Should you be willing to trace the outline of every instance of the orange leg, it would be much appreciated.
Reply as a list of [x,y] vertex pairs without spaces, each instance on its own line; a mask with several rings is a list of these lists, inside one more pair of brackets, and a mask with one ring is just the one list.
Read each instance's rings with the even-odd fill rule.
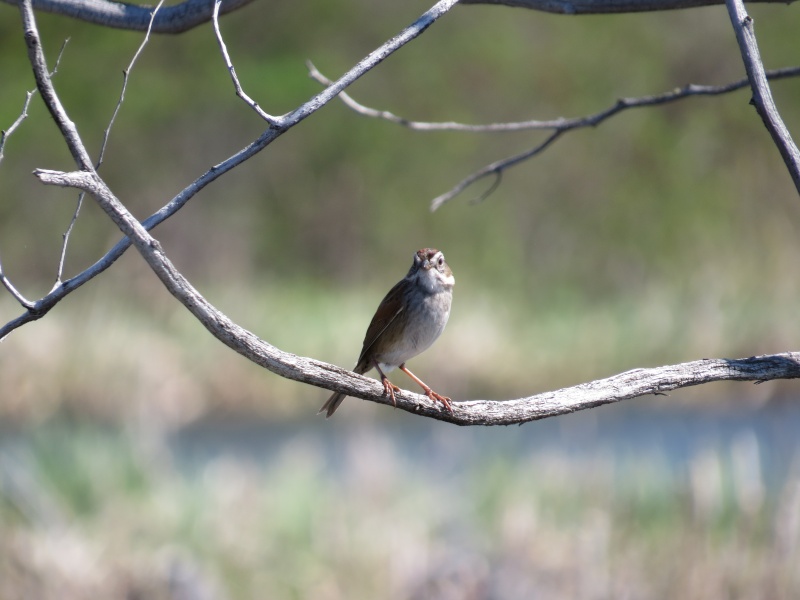
[[396,404],[395,391],[399,391],[402,389],[392,384],[387,377],[380,368],[377,362],[374,362],[374,366],[380,374],[382,383],[384,387],[385,393],[391,397],[394,407],[396,408]]
[[435,392],[421,380],[406,368],[404,364],[403,364],[398,367],[419,385],[422,387],[426,395],[433,401],[439,400],[449,412],[453,412],[449,397],[443,396]]

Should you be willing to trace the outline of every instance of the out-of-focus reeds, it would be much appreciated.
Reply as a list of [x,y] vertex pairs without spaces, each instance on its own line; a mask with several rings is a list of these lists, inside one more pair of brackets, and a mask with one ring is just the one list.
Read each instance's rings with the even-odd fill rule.
[[532,452],[506,447],[466,447],[461,439],[433,428],[422,440],[372,425],[339,428],[335,435],[320,436],[301,428],[283,435],[268,453],[245,454],[217,449],[194,461],[184,449],[113,429],[54,425],[5,443],[0,464],[0,597],[5,599],[162,598],[200,599],[293,598],[569,598],[716,599],[724,597],[796,598],[800,592],[797,564],[800,539],[800,464],[797,457],[785,477],[766,486],[757,438],[744,432],[729,443],[708,443],[675,468],[649,453],[619,457],[602,451],[578,461],[562,448]]

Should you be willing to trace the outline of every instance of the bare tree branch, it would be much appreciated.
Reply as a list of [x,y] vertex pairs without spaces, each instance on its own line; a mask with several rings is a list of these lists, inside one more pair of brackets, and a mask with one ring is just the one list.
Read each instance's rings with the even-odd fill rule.
[[[0,261],[0,282],[13,297],[25,308],[29,311],[34,309],[35,305],[34,303],[28,300],[17,290],[6,276],[3,270],[2,263]],[[2,341],[2,337],[0,337],[0,341]]]
[[276,124],[276,119],[264,111],[250,96],[246,94],[241,85],[237,76],[219,27],[219,10],[222,0],[215,0],[213,14],[213,26],[216,38],[224,61],[231,77],[237,96],[247,104],[263,119],[271,125]]
[[127,68],[123,72],[123,81],[118,100],[108,124],[104,132],[98,159],[94,168],[99,169],[103,162],[110,134],[125,98],[130,74],[143,50],[149,41],[155,21],[159,13],[163,8],[164,0],[159,0],[158,4],[151,12],[148,26],[142,41],[133,56]]
[[[472,173],[446,192],[431,200],[431,211],[436,210],[479,180],[492,175],[498,175],[506,170],[539,154],[567,131],[596,126],[619,113],[629,109],[661,105],[696,96],[714,96],[728,93],[750,86],[750,79],[745,78],[723,85],[710,85],[690,84],[655,95],[618,99],[615,104],[597,113],[583,117],[546,120],[530,120],[515,122],[500,122],[484,124],[470,124],[454,122],[428,122],[411,120],[388,111],[369,107],[357,101],[344,91],[339,96],[344,104],[360,115],[383,120],[417,131],[455,131],[475,133],[495,133],[530,130],[553,130],[552,134],[542,142],[525,151],[494,162]],[[774,80],[800,76],[800,67],[789,67],[763,72],[765,79]],[[331,81],[309,61],[307,65],[310,77],[326,86]],[[488,190],[475,199],[480,202],[498,187],[497,180]]]
[[[452,199],[474,183],[493,174],[499,178],[505,170],[529,159],[542,152],[564,134],[567,129],[558,129],[547,137],[544,141],[530,149],[518,154],[494,162],[476,171],[461,181],[448,191],[435,198],[431,201],[431,212],[435,211],[448,201]],[[498,179],[488,190],[476,198],[476,202],[483,201],[496,190],[499,184]]]
[[[158,211],[142,222],[144,229],[150,230],[173,215],[201,190],[218,178],[257,154],[290,128],[311,115],[324,106],[350,85],[393,53],[418,36],[456,4],[457,0],[440,0],[413,23],[364,58],[332,84],[290,113],[276,118],[276,122],[249,145],[224,161],[214,166],[190,184]],[[28,311],[0,327],[0,341],[12,331],[43,316],[70,293],[107,269],[130,247],[131,241],[124,237],[103,257],[87,269],[56,287],[44,297],[34,303]],[[32,43],[39,45],[38,34],[35,28],[35,21],[30,17],[31,35],[36,38]],[[26,25],[26,40],[29,31]]]
[[798,191],[800,194],[800,151],[794,142],[775,105],[761,59],[754,31],[753,20],[746,12],[742,0],[725,0],[736,35],[753,93],[752,102],[780,152]]
[[0,133],[0,162],[3,162],[5,146],[8,139],[28,117],[28,110],[33,96],[37,90],[27,91],[20,115],[17,118],[8,128],[3,130]]
[[[39,89],[33,89],[26,93],[26,97],[20,114],[9,128],[0,132],[0,162],[3,161],[5,145],[8,139],[21,125],[28,118],[28,110],[32,99]],[[69,40],[67,38],[63,43],[55,61],[54,67],[50,74],[51,77],[56,74],[66,46]]]
[[[123,72],[123,81],[119,98],[108,124],[104,132],[98,159],[95,165],[95,169],[99,169],[103,162],[110,134],[124,100],[130,73],[133,67],[148,41],[150,37],[152,24],[159,10],[165,1],[161,0],[151,14],[150,26],[127,68]],[[78,197],[75,210],[67,229],[62,237],[62,244],[55,282],[53,289],[57,288],[62,283],[63,269],[66,257],[66,251],[73,228],[80,214],[85,193],[81,192]]]
[[[37,88],[26,93],[26,96],[21,113],[7,130],[3,130],[0,134],[0,163],[3,159],[5,145],[8,139],[28,117],[28,110],[32,99],[38,90]],[[0,282],[19,303],[28,310],[34,309],[34,303],[26,299],[13,285],[3,272],[2,262],[0,259]],[[61,256],[57,273],[57,284],[60,280],[61,272],[63,265],[63,258],[69,233],[76,218],[80,205],[79,199],[78,206],[72,220],[64,237]],[[63,43],[55,61],[54,68],[50,73],[50,77],[54,76],[57,72],[62,57],[68,41],[67,38]]]
[[[339,93],[339,97],[343,103],[357,113],[368,117],[380,119],[418,131],[456,131],[474,133],[496,133],[531,130],[565,130],[596,126],[605,120],[627,109],[666,104],[695,96],[714,96],[729,93],[750,86],[749,78],[745,78],[722,85],[689,84],[655,95],[617,99],[615,104],[595,114],[581,117],[544,120],[529,120],[514,122],[499,122],[484,124],[471,124],[455,122],[429,122],[412,120],[395,114],[389,111],[372,108],[357,101],[346,92]],[[774,80],[800,76],[800,67],[786,67],[766,71],[767,79]],[[325,85],[329,85],[333,82],[319,71],[311,61],[306,62],[311,78]]]
[[[461,0],[460,4],[479,4],[500,5],[568,15],[595,14],[606,14],[671,10],[723,4],[725,0]],[[35,10],[53,13],[104,26],[123,29],[143,31],[147,29],[152,6],[118,2],[110,0],[34,0]],[[180,3],[166,8],[158,14],[158,18],[153,24],[153,33],[177,34],[185,32],[212,19],[214,0],[185,0]],[[226,0],[221,10],[222,14],[235,11],[254,0]],[[794,0],[749,0],[753,2],[790,4]],[[9,4],[18,5],[21,0],[2,0]]]

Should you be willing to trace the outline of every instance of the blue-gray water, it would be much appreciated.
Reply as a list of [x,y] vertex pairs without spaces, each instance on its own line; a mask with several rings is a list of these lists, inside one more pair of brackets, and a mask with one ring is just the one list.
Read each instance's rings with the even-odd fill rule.
[[186,473],[193,473],[218,457],[239,458],[266,468],[272,465],[287,447],[311,440],[326,458],[328,472],[336,475],[337,465],[345,462],[356,438],[362,440],[363,452],[370,452],[370,444],[377,443],[399,460],[435,475],[456,474],[479,461],[494,460],[518,461],[539,457],[555,457],[578,464],[602,457],[620,465],[652,462],[676,475],[685,474],[697,457],[712,451],[724,465],[745,454],[745,462],[758,470],[758,475],[767,490],[781,488],[791,470],[800,468],[800,406],[785,402],[768,408],[736,411],[658,410],[620,405],[609,406],[518,426],[488,428],[478,427],[461,428],[428,420],[399,415],[386,423],[359,423],[338,414],[331,420],[320,419],[299,423],[271,425],[255,422],[209,422],[187,427],[170,436],[169,445],[179,468]]

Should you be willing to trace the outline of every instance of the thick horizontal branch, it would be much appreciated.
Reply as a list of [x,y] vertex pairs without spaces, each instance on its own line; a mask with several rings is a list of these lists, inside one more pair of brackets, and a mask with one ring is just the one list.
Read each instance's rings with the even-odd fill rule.
[[653,368],[631,370],[611,377],[515,400],[501,401],[478,400],[453,404],[454,414],[426,415],[460,425],[508,425],[551,417],[643,396],[656,394],[717,381],[752,381],[758,383],[770,380],[800,378],[800,352],[789,352],[779,354],[759,356],[741,359],[705,359],[684,363]]
[[[692,8],[721,4],[724,4],[724,0],[461,0],[461,4],[481,4],[500,5],[568,15],[595,14],[606,14],[640,12],[648,12]],[[754,3],[778,2],[781,0],[749,0]],[[788,0],[780,3],[789,4],[795,0]]]
[[[460,4],[481,4],[500,5],[568,15],[661,11],[724,4],[724,0],[461,0]],[[153,6],[116,2],[109,0],[34,0],[34,9],[61,15],[107,27],[131,30],[146,31]],[[153,33],[177,34],[185,32],[211,20],[214,0],[185,0],[181,3],[163,8],[153,25]],[[222,14],[234,11],[248,4],[254,0],[226,0],[221,10]],[[752,2],[789,4],[794,0],[751,0]],[[18,5],[21,0],[2,0],[8,4]]]

